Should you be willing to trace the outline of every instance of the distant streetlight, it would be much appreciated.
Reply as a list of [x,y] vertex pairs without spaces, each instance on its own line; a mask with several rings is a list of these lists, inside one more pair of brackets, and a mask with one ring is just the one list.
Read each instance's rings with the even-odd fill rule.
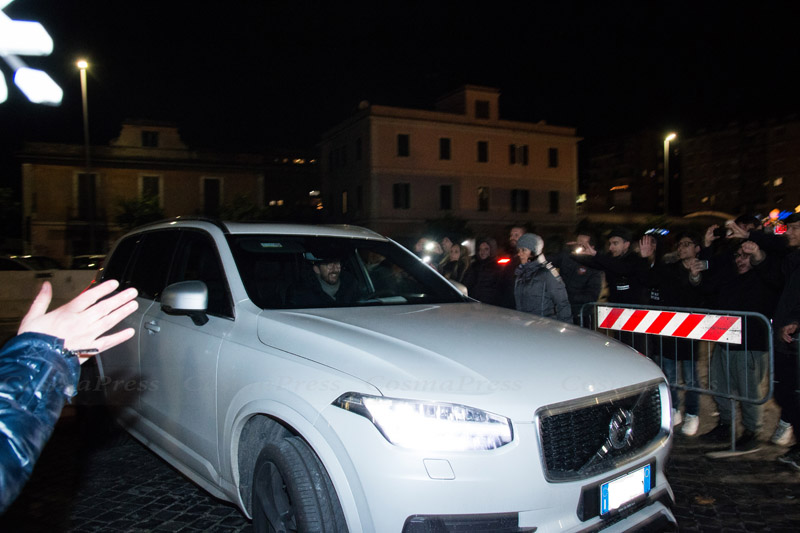
[[[85,153],[85,179],[88,184],[92,182],[91,174],[90,151],[88,120],[88,107],[87,84],[86,71],[89,66],[88,62],[83,59],[79,59],[76,64],[80,72],[81,90],[82,96],[83,122]],[[91,196],[94,192],[94,188],[91,186],[89,217],[90,251],[95,252],[95,225],[94,200]]]
[[664,142],[664,188],[663,186],[664,194],[664,210],[665,216],[669,216],[669,150],[670,142],[676,139],[677,135],[673,132],[665,137]]

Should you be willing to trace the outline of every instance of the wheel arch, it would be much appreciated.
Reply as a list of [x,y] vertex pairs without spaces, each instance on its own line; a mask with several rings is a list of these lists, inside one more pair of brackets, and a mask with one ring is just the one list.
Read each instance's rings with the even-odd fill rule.
[[[353,466],[339,439],[324,420],[320,425],[324,429],[325,433],[301,415],[290,410],[287,406],[281,404],[275,409],[271,409],[264,405],[260,405],[239,416],[234,428],[230,450],[235,485],[238,489],[239,505],[248,518],[252,518],[252,475],[259,452],[265,443],[293,436],[301,437],[317,456],[325,469],[333,484],[349,528],[351,532],[370,530],[363,524],[371,522],[368,511],[362,499],[355,496],[361,489]],[[338,452],[330,445],[330,441],[337,443]]]

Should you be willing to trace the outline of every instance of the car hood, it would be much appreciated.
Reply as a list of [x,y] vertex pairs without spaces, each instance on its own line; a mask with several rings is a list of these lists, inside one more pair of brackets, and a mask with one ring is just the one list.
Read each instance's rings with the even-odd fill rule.
[[258,336],[264,344],[291,353],[356,377],[377,388],[386,396],[461,403],[476,406],[514,418],[532,420],[535,409],[543,405],[596,394],[662,377],[656,365],[627,346],[585,329],[532,315],[477,303],[436,305],[413,305],[280,311],[263,311],[259,320]]

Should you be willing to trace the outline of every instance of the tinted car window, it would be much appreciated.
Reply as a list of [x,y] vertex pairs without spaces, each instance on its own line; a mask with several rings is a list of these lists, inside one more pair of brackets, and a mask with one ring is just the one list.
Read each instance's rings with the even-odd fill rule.
[[[236,262],[246,289],[252,301],[262,308],[298,308],[343,306],[347,307],[420,303],[440,303],[463,302],[465,298],[429,266],[423,263],[405,249],[391,242],[360,239],[305,236],[238,235],[229,237]],[[338,291],[345,291],[347,298],[338,298],[334,301],[326,300],[322,295],[326,288],[321,283],[318,268],[327,261],[339,263],[340,271]]]
[[141,235],[137,235],[126,238],[118,244],[109,260],[103,268],[103,280],[115,279],[123,283],[126,278],[124,276],[127,268],[130,263],[134,253],[137,242],[141,239]]
[[170,284],[181,281],[197,280],[205,282],[209,292],[209,299],[207,312],[212,315],[226,317],[233,317],[232,304],[227,284],[216,247],[212,239],[207,234],[196,231],[182,231],[180,244],[178,248],[169,282]]
[[144,234],[137,248],[133,265],[125,274],[123,285],[136,287],[140,297],[155,299],[159,296],[166,284],[172,257],[177,247],[179,235],[179,230],[169,230],[165,231],[156,231]]

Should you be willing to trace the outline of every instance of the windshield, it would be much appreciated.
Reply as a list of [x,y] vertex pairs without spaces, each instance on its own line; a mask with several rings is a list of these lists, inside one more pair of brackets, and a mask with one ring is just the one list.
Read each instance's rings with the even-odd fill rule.
[[441,303],[464,302],[466,298],[431,268],[405,249],[392,242],[349,238],[275,235],[230,235],[229,239],[240,275],[251,300],[262,309],[286,309],[388,305],[416,303]]

